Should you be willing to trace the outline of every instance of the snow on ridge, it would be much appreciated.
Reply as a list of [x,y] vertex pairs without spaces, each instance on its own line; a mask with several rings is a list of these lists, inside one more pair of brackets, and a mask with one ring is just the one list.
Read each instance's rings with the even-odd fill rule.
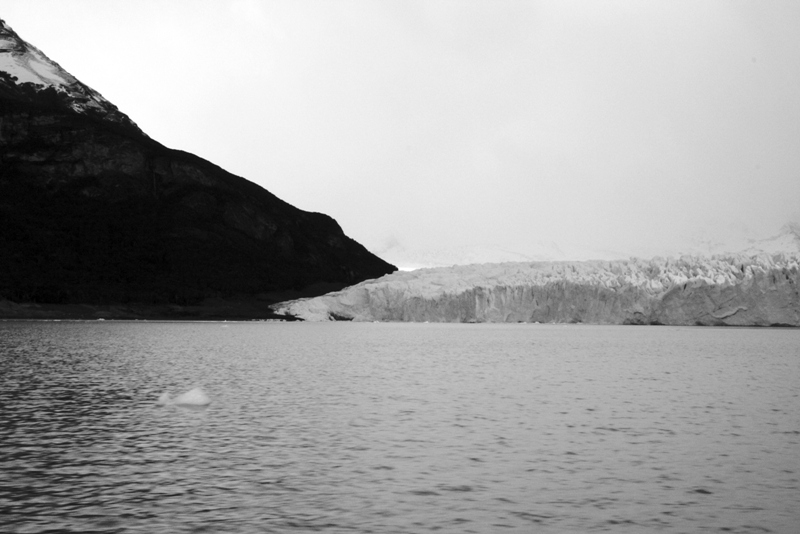
[[35,52],[25,59],[28,69],[37,75],[40,79],[42,84],[58,85],[67,85],[75,81],[70,82],[65,77],[60,75],[63,71],[59,73],[59,69],[54,64],[43,61],[39,54]]
[[102,115],[105,120],[133,127],[144,135],[134,123],[114,105],[93,89],[82,83],[36,47],[25,41],[4,21],[0,18],[0,72],[4,72],[16,79],[15,85],[30,83],[43,89],[51,88],[57,91],[69,108],[78,113],[83,114],[90,112]]
[[75,82],[75,79],[71,82],[67,80],[68,73],[61,71],[54,64],[43,61],[41,57],[34,53],[24,54],[19,54],[12,52],[0,55],[0,69],[8,73],[17,78],[17,83],[31,83],[47,87],[52,87],[67,86]]
[[50,59],[37,48],[21,39],[4,21],[0,20],[0,69],[16,77],[18,83],[31,83],[47,87],[72,85],[79,82],[75,78]]

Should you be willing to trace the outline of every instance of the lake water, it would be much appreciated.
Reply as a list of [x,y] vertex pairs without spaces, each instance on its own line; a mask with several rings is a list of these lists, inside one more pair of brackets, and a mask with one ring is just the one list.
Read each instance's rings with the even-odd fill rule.
[[[800,533],[800,330],[613,326],[302,323],[171,323],[167,322],[0,322],[0,532],[416,533],[713,532]],[[162,392],[179,393],[201,385],[214,401],[207,409],[157,405]]]

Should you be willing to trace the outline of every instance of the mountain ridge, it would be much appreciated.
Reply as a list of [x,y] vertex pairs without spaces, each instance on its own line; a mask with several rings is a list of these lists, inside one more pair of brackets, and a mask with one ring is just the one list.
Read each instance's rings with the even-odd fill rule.
[[[130,303],[199,306],[212,299],[250,299],[269,304],[289,292],[312,294],[386,274],[396,269],[344,234],[338,223],[327,215],[300,210],[254,183],[232,174],[197,155],[166,147],[146,135],[124,113],[23,40],[4,21],[0,25],[0,243],[0,295],[9,301],[45,304],[101,304]],[[270,313],[264,305],[258,313]]]

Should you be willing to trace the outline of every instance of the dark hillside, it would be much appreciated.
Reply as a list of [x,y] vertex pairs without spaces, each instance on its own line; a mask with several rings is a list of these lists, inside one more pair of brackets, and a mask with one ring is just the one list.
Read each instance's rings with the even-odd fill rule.
[[75,113],[56,90],[16,83],[10,76],[0,77],[0,296],[15,302],[64,303],[154,303],[197,304],[208,298],[234,298],[302,289],[310,286],[330,288],[349,285],[396,270],[345,235],[333,219],[323,214],[304,212],[284,202],[257,185],[229,173],[195,155],[166,148],[145,135],[121,113],[122,121],[107,114]]

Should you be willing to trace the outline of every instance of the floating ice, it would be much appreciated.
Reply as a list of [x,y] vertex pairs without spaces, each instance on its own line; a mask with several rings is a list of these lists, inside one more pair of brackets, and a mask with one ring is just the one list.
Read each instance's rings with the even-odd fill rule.
[[157,400],[157,404],[164,405],[172,404],[182,406],[206,406],[211,403],[211,399],[201,388],[197,387],[173,398],[166,392],[161,394]]

